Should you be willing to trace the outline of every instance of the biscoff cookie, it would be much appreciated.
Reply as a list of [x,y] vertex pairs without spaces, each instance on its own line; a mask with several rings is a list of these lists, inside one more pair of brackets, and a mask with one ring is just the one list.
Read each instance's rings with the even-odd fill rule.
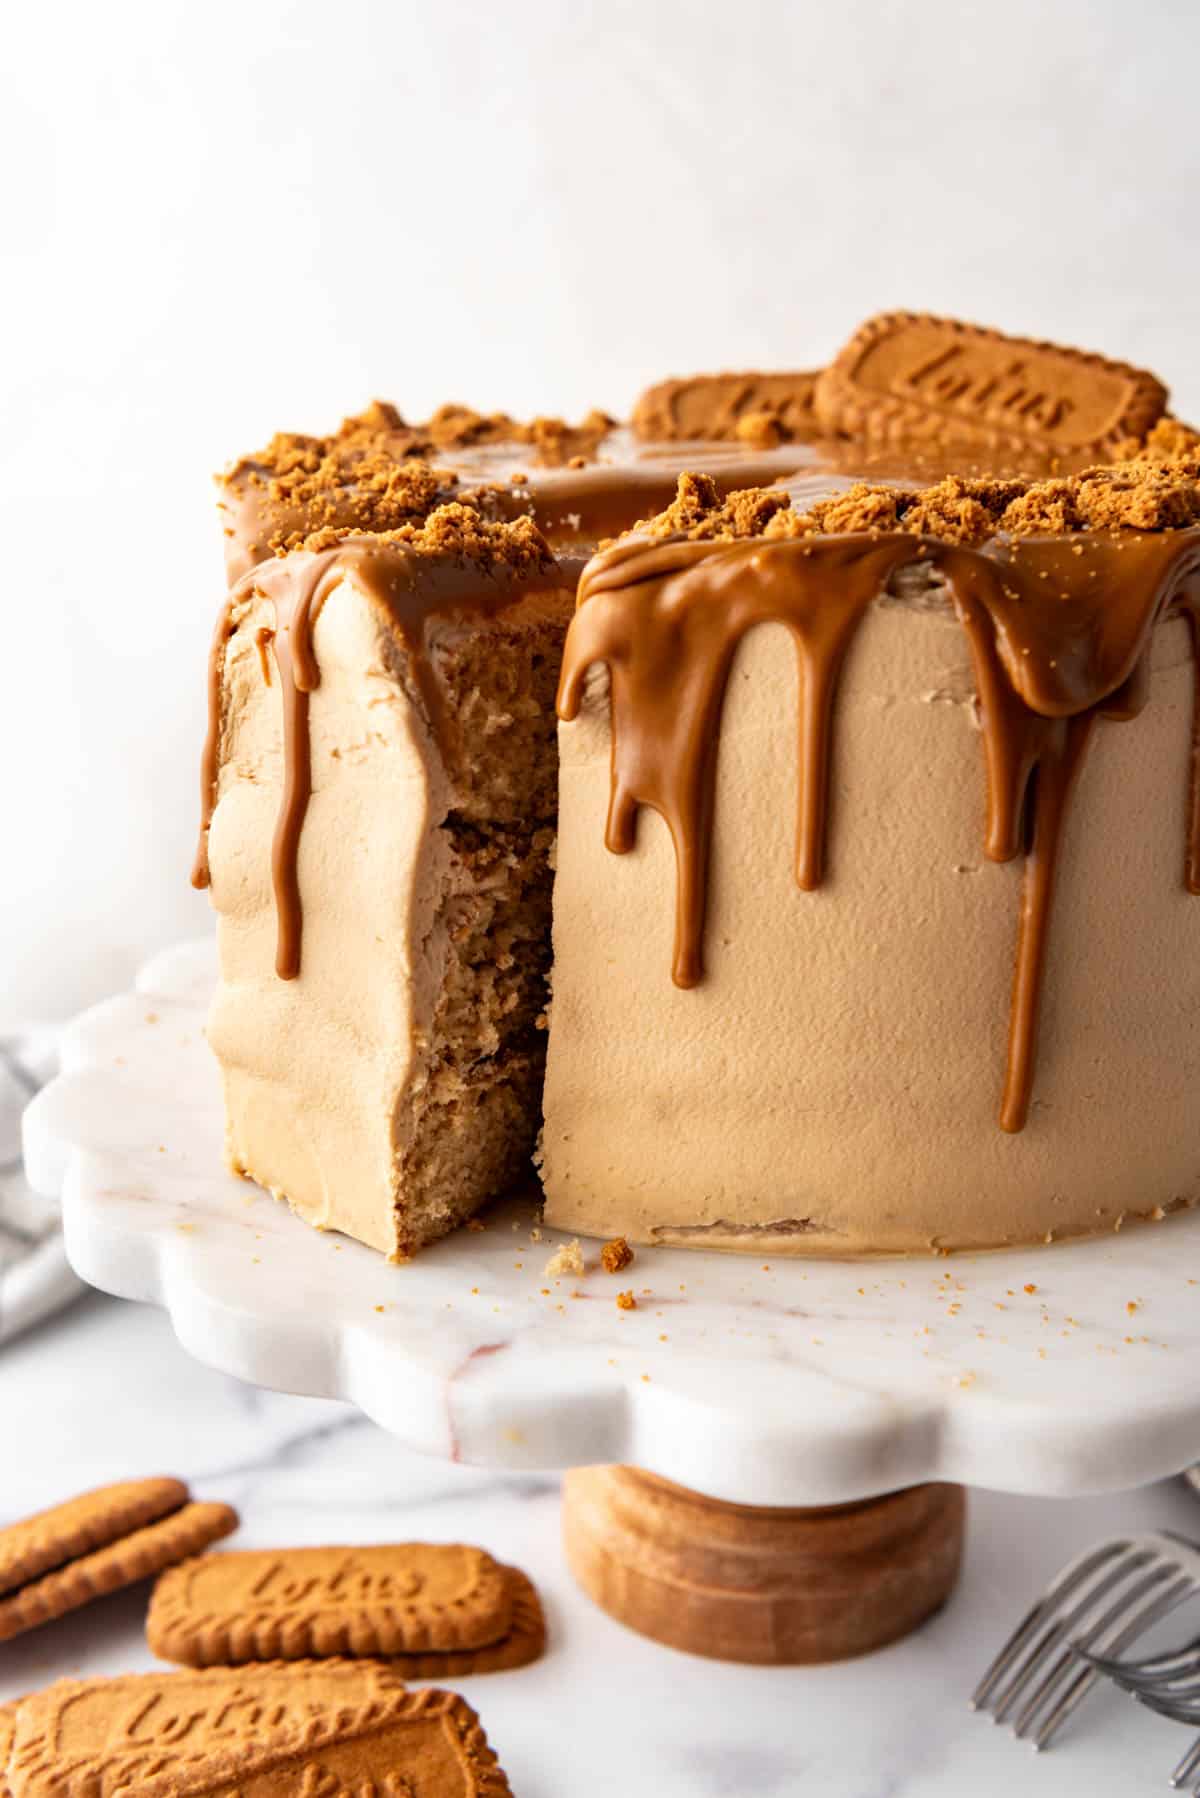
[[151,1478],[105,1485],[0,1530],[0,1597],[53,1570],[89,1554],[180,1509],[189,1499],[188,1489],[181,1481],[169,1478]]
[[242,1669],[220,1668],[194,1672],[159,1672],[108,1679],[63,1680],[16,1706],[9,1761],[10,1798],[89,1798],[154,1777],[183,1779],[206,1759],[241,1752],[246,1745],[275,1739],[296,1740],[314,1723],[384,1704],[405,1692],[404,1682],[394,1670],[378,1661],[271,1662]]
[[16,1589],[0,1601],[0,1642],[73,1612],[94,1599],[156,1575],[168,1567],[192,1557],[235,1530],[239,1520],[236,1512],[224,1504],[189,1503],[166,1517]]
[[643,440],[665,442],[685,440],[755,440],[755,431],[760,442],[802,440],[815,435],[818,428],[812,406],[817,373],[803,372],[722,373],[664,380],[647,389],[637,400],[632,417],[634,432]]
[[0,1798],[13,1798],[12,1789],[8,1782],[8,1773],[15,1735],[18,1710],[22,1701],[12,1701],[0,1706]]
[[1130,439],[1143,439],[1166,411],[1167,389],[1150,373],[1083,351],[1005,335],[956,320],[896,311],[868,319],[815,382],[814,409],[821,427],[884,451],[925,446],[997,455],[1022,473],[1047,472],[1111,460]]
[[402,1544],[386,1546],[245,1551],[197,1558],[164,1574],[152,1594],[146,1636],[153,1651],[165,1659],[197,1667],[326,1655],[387,1656],[479,1649],[501,1642],[511,1632],[513,1594],[506,1570],[483,1550],[461,1545]]
[[509,1582],[512,1608],[511,1623],[508,1633],[497,1642],[478,1648],[390,1656],[387,1664],[409,1680],[440,1680],[521,1668],[540,1658],[545,1649],[546,1633],[543,1609],[535,1587],[522,1570],[505,1567],[504,1571]]
[[511,1789],[473,1709],[458,1695],[431,1688],[329,1714],[281,1737],[247,1738],[186,1768],[145,1776],[113,1788],[104,1798],[366,1798],[511,1798]]

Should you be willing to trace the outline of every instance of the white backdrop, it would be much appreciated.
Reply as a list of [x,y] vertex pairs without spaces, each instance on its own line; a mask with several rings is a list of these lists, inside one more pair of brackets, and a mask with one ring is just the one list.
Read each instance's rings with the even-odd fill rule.
[[454,0],[123,0],[39,3],[8,9],[0,52],[3,590],[0,884],[0,1028],[19,1016],[52,1016],[119,985],[144,950],[205,925],[206,906],[186,885],[195,819],[204,651],[222,584],[209,472],[277,427],[324,428],[378,393],[416,416],[447,398],[519,410],[625,409],[647,379],[716,365],[793,365],[824,357],[869,310],[915,304],[1102,348],[1150,365],[1173,382],[1178,410],[1200,416],[1197,72],[1200,11],[1190,0],[825,0],[608,0],[529,0],[505,7]]

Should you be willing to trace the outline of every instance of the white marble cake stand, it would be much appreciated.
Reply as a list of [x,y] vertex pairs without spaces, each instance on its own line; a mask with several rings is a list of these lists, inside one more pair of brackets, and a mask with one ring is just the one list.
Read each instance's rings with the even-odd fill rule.
[[[135,991],[89,1010],[65,1032],[61,1075],[33,1101],[24,1127],[29,1177],[41,1191],[62,1194],[68,1253],[79,1275],[102,1290],[165,1307],[183,1345],[200,1359],[257,1385],[348,1400],[413,1448],[452,1459],[513,1469],[582,1468],[616,1462],[658,1476],[621,1527],[696,1533],[693,1520],[662,1517],[672,1483],[766,1517],[801,1516],[935,1481],[1061,1496],[1125,1487],[1180,1471],[1200,1455],[1200,1216],[1184,1215],[1104,1241],[975,1256],[865,1263],[771,1260],[645,1248],[617,1280],[599,1270],[596,1244],[585,1244],[587,1274],[555,1279],[543,1271],[561,1237],[537,1228],[534,1202],[513,1201],[489,1213],[484,1232],[461,1232],[400,1268],[342,1237],[315,1233],[268,1196],[222,1170],[219,1086],[202,1031],[215,960],[208,942],[170,950],[143,969]],[[637,1604],[585,1567],[585,1582],[616,1610]],[[637,1309],[618,1309],[617,1289],[633,1287]],[[718,1562],[732,1551],[724,1536],[707,1545]],[[791,1530],[788,1554],[808,1553]]]

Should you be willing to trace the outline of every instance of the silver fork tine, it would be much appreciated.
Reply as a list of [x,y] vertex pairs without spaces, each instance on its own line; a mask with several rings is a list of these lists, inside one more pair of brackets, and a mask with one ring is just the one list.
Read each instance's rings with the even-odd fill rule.
[[1085,1649],[1079,1650],[1092,1665],[1126,1690],[1132,1691],[1190,1680],[1200,1676],[1200,1638],[1195,1638],[1182,1647],[1140,1659],[1124,1659],[1102,1656]]
[[[1190,1577],[1178,1576],[1120,1629],[1114,1642],[1105,1644],[1117,1651],[1153,1626],[1195,1591]],[[1034,1736],[1034,1746],[1039,1751],[1047,1747],[1058,1730],[1079,1705],[1099,1676],[1085,1665],[1076,1674]],[[1168,1576],[1175,1570],[1167,1568]],[[1113,1627],[1120,1623],[1116,1618]]]
[[1200,1701],[1194,1698],[1177,1699],[1165,1694],[1139,1692],[1132,1695],[1136,1703],[1155,1713],[1185,1724],[1200,1724]]
[[1179,1789],[1194,1775],[1200,1772],[1200,1739],[1197,1740],[1179,1762],[1170,1777],[1169,1784],[1173,1789]]
[[1196,1636],[1176,1650],[1164,1652],[1135,1661],[1128,1661],[1120,1664],[1144,1672],[1149,1677],[1159,1676],[1171,1678],[1180,1676],[1185,1673],[1191,1675],[1200,1674],[1200,1636]]
[[985,1672],[969,1701],[971,1709],[985,1709],[996,1686],[1033,1636],[1065,1600],[1071,1597],[1081,1584],[1100,1568],[1127,1549],[1128,1542],[1116,1541],[1104,1545],[1080,1557],[1061,1572],[1019,1623]]
[[[1072,1625],[1058,1634],[1055,1645],[1062,1647],[1048,1670],[1044,1672],[1032,1694],[1026,1698],[1014,1723],[1014,1731],[1020,1739],[1027,1733],[1035,1714],[1053,1694],[1070,1669],[1079,1665],[1074,1646],[1076,1639],[1089,1646],[1094,1642],[1107,1646],[1107,1633],[1129,1616],[1134,1607],[1171,1577],[1171,1570],[1153,1564],[1130,1585],[1125,1586],[1110,1605],[1097,1617],[1093,1612],[1078,1621],[1084,1632],[1079,1636]],[[1006,1708],[1006,1712],[1012,1709],[1011,1702]]]
[[1071,1608],[1053,1619],[1040,1639],[1018,1666],[1002,1692],[994,1695],[993,1713],[996,1723],[1004,1722],[1030,1681],[1040,1670],[1052,1652],[1078,1628],[1084,1624],[1099,1602],[1141,1568],[1145,1567],[1152,1557],[1147,1550],[1123,1555],[1089,1586]]
[[1200,1697],[1200,1645],[1194,1642],[1170,1654],[1157,1654],[1143,1661],[1124,1661],[1105,1654],[1095,1654],[1081,1647],[1084,1660],[1125,1692],[1132,1692],[1134,1698],[1145,1692],[1156,1692],[1185,1701],[1191,1697]]

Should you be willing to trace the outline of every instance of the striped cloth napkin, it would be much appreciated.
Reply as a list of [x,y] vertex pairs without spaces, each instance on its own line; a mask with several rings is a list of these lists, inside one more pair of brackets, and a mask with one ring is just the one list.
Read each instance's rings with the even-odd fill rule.
[[57,1032],[46,1027],[18,1035],[0,1035],[0,1345],[75,1299],[85,1289],[67,1263],[57,1203],[35,1193],[25,1179],[21,1150],[20,1119],[27,1102],[55,1072]]

